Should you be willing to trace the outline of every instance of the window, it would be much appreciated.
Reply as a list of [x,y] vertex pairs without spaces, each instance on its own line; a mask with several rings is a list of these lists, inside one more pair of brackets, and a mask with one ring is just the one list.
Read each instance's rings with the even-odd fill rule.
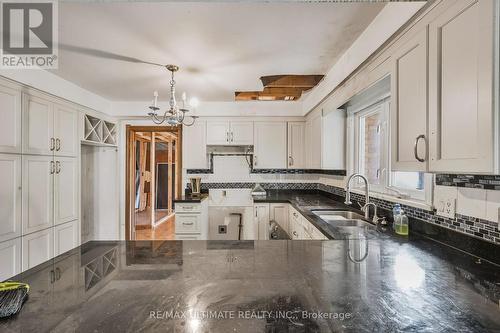
[[[390,110],[390,102],[388,97],[373,104],[366,106],[363,108],[347,107],[352,124],[354,137],[352,141],[354,146],[353,155],[353,172],[357,172],[365,175],[369,182],[371,191],[395,196],[406,199],[414,199],[424,201],[426,198],[425,183],[433,183],[421,172],[403,172],[390,170],[389,114]],[[360,180],[355,186],[362,187],[363,183]]]

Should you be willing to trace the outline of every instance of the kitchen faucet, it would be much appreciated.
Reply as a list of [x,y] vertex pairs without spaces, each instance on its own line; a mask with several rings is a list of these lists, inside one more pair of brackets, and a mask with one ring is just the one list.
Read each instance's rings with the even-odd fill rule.
[[363,206],[360,205],[361,209],[365,214],[365,219],[369,220],[369,207],[373,205],[374,211],[374,215],[372,221],[377,225],[379,221],[379,217],[377,215],[377,207],[374,203],[370,203],[369,192],[369,183],[366,177],[361,174],[352,174],[347,181],[345,190],[346,194],[345,203],[347,205],[351,205],[352,203],[350,199],[350,187],[352,179],[359,177],[364,181],[365,185],[365,205]]

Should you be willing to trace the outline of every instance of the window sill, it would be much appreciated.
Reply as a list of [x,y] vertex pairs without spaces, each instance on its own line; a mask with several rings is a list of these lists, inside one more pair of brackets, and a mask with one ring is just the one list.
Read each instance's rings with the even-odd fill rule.
[[[402,204],[408,206],[425,210],[432,211],[433,207],[425,202],[420,200],[410,198],[408,199],[404,199],[396,197],[396,196],[378,192],[371,191],[369,194],[371,198],[372,197],[396,203]],[[351,192],[359,194],[364,196],[365,192],[364,189],[351,189]]]

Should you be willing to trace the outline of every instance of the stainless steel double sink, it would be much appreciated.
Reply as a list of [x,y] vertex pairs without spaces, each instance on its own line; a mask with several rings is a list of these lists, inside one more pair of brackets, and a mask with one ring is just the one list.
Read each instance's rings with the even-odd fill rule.
[[364,216],[352,211],[342,210],[312,210],[312,213],[317,216],[322,220],[327,223],[335,227],[344,228],[359,228],[374,227],[374,225],[364,220]]

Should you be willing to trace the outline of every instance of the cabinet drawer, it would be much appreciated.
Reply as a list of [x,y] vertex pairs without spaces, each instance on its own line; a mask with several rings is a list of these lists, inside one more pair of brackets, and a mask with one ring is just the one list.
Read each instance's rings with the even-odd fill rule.
[[176,214],[175,219],[175,232],[176,234],[181,233],[197,233],[201,231],[200,226],[200,215],[198,214]]
[[175,212],[178,213],[183,213],[200,212],[201,210],[201,204],[197,203],[176,203],[175,206]]
[[199,234],[176,234],[175,237],[176,240],[199,240],[201,239],[201,235]]

